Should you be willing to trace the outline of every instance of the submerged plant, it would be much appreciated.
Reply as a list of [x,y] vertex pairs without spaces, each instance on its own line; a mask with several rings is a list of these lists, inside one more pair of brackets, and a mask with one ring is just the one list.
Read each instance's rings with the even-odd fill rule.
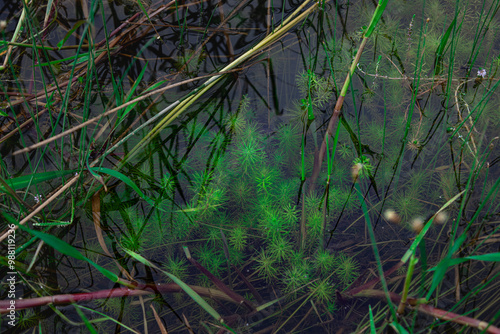
[[229,235],[229,241],[232,246],[237,250],[240,251],[244,250],[247,244],[247,241],[248,237],[244,228],[240,227],[237,227],[232,229]]
[[274,237],[267,249],[272,256],[276,258],[278,262],[282,262],[290,253],[292,249],[292,244],[286,238],[280,237]]
[[337,256],[338,262],[337,276],[340,281],[344,286],[348,286],[353,283],[355,279],[359,276],[359,265],[358,261],[354,258],[342,252]]
[[284,207],[282,209],[283,213],[283,217],[289,226],[290,225],[291,225],[297,221],[299,212],[297,209],[296,205],[294,205],[290,203],[289,203]]
[[265,250],[261,250],[259,256],[254,259],[256,263],[255,269],[259,276],[266,280],[266,282],[270,282],[275,279],[276,279],[279,272],[278,264],[275,257],[268,254]]
[[306,97],[306,101],[310,100],[314,108],[322,108],[325,104],[331,100],[333,94],[332,85],[327,78],[320,77],[310,70],[298,74],[296,82],[301,95]]
[[255,181],[256,187],[259,193],[266,193],[266,194],[270,192],[279,174],[279,172],[269,166],[262,164],[262,166],[255,171],[255,175],[254,179]]
[[314,244],[317,242],[317,238],[320,237],[322,231],[323,223],[323,214],[319,211],[315,211],[317,212],[311,213],[307,219],[307,231],[310,237],[310,241]]
[[372,171],[373,167],[370,162],[370,159],[363,155],[361,155],[361,156],[353,160],[352,174],[353,180],[357,180],[359,178],[363,178],[371,176]]
[[180,259],[176,257],[169,257],[167,261],[164,263],[162,267],[168,272],[172,274],[178,278],[182,281],[186,279],[188,272],[187,261],[184,259]]
[[422,211],[422,206],[420,202],[415,196],[414,192],[406,191],[402,191],[397,193],[396,193],[391,201],[392,207],[401,218],[403,222],[407,222]]
[[297,181],[297,179],[289,179],[287,180],[283,180],[279,182],[276,188],[276,195],[279,205],[285,206],[291,203],[296,201],[300,184]]
[[315,253],[314,258],[314,267],[319,271],[323,273],[327,273],[333,270],[334,267],[336,266],[338,262],[335,256],[327,250],[324,250],[320,249]]
[[286,155],[290,158],[297,153],[297,150],[300,145],[301,138],[301,134],[299,129],[296,125],[288,124],[280,127],[278,129],[275,136],[278,142],[278,148],[282,149]]
[[298,294],[301,290],[309,281],[309,277],[307,272],[301,267],[296,267],[294,266],[286,270],[281,281],[283,284],[283,289],[284,293],[288,294],[289,299],[295,299]]
[[221,270],[225,268],[225,260],[223,256],[220,251],[215,249],[208,244],[203,244],[197,251],[195,254],[199,262],[208,270],[214,275],[218,275]]
[[272,239],[280,235],[289,233],[289,228],[288,230],[289,225],[287,221],[281,217],[280,213],[275,208],[270,208],[264,212],[264,216],[259,221],[259,226],[263,234]]
[[126,307],[127,302],[128,298],[124,297],[120,298],[109,298],[107,299],[100,305],[105,312],[108,313],[112,314],[113,316],[117,316],[120,314],[126,314],[128,309],[128,307]]
[[241,112],[239,112],[235,114],[231,114],[228,118],[226,125],[226,131],[227,131],[236,135],[237,136],[242,135],[243,132],[245,128],[247,122],[244,116]]
[[221,229],[208,227],[208,231],[206,233],[207,239],[208,237],[208,242],[213,246],[220,246],[221,244],[221,235],[220,230]]
[[313,214],[318,211],[321,207],[322,203],[322,197],[318,194],[315,191],[314,193],[310,193],[306,195],[305,200],[305,209],[308,215]]
[[141,253],[143,249],[143,238],[138,234],[125,234],[123,235],[122,235],[119,241],[121,247],[136,253]]
[[20,311],[17,315],[19,316],[18,321],[16,325],[19,329],[23,330],[26,329],[31,328],[37,325],[39,321],[43,319],[43,317],[35,313],[34,310],[30,309]]
[[260,164],[265,156],[262,145],[254,138],[238,141],[237,145],[233,151],[233,155],[238,165],[242,170],[245,174],[256,166]]
[[319,303],[324,303],[333,299],[335,290],[334,289],[331,283],[326,280],[318,280],[320,281],[313,282],[309,287],[310,292],[314,300]]

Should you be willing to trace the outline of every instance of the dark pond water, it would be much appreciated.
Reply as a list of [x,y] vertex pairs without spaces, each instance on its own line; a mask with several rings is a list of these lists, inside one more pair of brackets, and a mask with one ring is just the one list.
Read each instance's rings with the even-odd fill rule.
[[[391,4],[364,51],[349,88],[330,149],[335,145],[335,154],[326,157],[315,183],[313,173],[333,108],[374,7],[373,2],[328,2],[295,25],[279,40],[249,58],[173,118],[155,117],[177,101],[184,101],[212,75],[240,57],[273,31],[299,7],[300,2],[254,1],[152,2],[121,1],[100,2],[54,1],[56,11],[47,11],[46,4],[36,3],[26,11],[30,19],[23,28],[6,69],[1,72],[1,90],[0,149],[3,180],[48,171],[71,171],[16,190],[26,205],[36,208],[73,177],[76,182],[27,223],[30,228],[54,235],[76,248],[82,255],[124,279],[157,287],[157,294],[88,300],[75,305],[39,306],[17,312],[18,327],[11,328],[2,316],[2,328],[9,332],[33,331],[36,326],[49,333],[88,332],[83,320],[106,318],[95,326],[97,332],[159,332],[162,325],[170,332],[223,333],[216,320],[184,292],[168,290],[171,273],[196,290],[236,333],[329,333],[367,330],[370,304],[380,327],[388,311],[386,300],[378,298],[348,298],[351,291],[378,276],[377,267],[387,270],[397,264],[415,239],[416,229],[463,189],[468,191],[446,209],[446,219],[430,228],[416,254],[420,259],[409,295],[423,298],[431,286],[432,272],[423,272],[443,259],[459,234],[467,233],[467,241],[457,254],[468,256],[498,251],[498,131],[500,122],[497,87],[499,21],[493,4],[439,2],[400,2]],[[87,261],[75,259],[19,230],[16,234],[18,269],[17,298],[84,293],[119,288]],[[498,312],[498,267],[479,260],[447,271],[433,304],[440,308],[492,322]],[[9,2],[0,2],[0,19],[8,22],[1,40],[11,41],[23,8]],[[441,333],[452,327],[428,316],[410,314],[401,324],[415,332],[432,327]],[[153,90],[182,81],[177,87],[144,99],[125,111],[98,117],[112,108]],[[25,217],[18,202],[4,193],[1,199],[2,211],[20,221]],[[94,117],[96,121],[27,153],[17,154],[19,150],[76,127]],[[386,279],[389,290],[401,295],[406,269],[404,265]],[[125,251],[137,252],[158,268],[146,266]],[[247,301],[240,305],[222,292],[226,288]],[[353,182],[352,166],[362,167],[357,182]],[[56,49],[33,51],[33,43]],[[162,119],[169,124],[158,131],[153,127]],[[444,36],[451,25],[449,41],[443,45]],[[4,284],[0,290],[5,301],[8,294]],[[57,50],[57,43],[64,41],[65,49]],[[8,50],[3,42],[2,63]],[[397,219],[386,216],[394,209]]]

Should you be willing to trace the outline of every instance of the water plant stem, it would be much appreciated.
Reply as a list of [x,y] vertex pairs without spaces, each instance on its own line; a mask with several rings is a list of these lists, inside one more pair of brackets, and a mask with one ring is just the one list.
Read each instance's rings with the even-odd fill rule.
[[410,259],[409,265],[405,281],[403,293],[400,303],[397,310],[397,313],[401,315],[404,314],[405,307],[408,295],[408,293],[415,266],[418,262],[418,258],[416,258],[414,254],[413,254]]

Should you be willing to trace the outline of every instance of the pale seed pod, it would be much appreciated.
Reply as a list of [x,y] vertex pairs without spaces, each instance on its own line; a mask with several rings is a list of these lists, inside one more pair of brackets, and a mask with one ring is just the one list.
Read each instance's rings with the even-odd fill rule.
[[440,212],[435,215],[433,222],[440,225],[444,224],[447,220],[448,218],[448,214],[445,212]]
[[362,163],[358,163],[354,165],[353,165],[351,169],[352,176],[353,182],[357,182],[358,178],[359,178],[359,174],[361,170],[363,167]]
[[412,230],[416,233],[420,233],[422,230],[424,226],[424,221],[422,218],[418,217],[417,217],[412,220],[411,225]]
[[392,209],[386,209],[383,214],[385,219],[390,222],[395,224],[399,224],[401,221],[401,219],[399,215]]

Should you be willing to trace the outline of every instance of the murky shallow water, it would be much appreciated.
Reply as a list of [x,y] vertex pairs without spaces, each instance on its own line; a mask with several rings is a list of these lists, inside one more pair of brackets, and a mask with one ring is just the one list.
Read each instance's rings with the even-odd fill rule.
[[[325,128],[358,43],[360,26],[367,24],[373,8],[358,2],[349,6],[327,4],[324,12],[314,14],[280,41],[253,58],[202,97],[120,170],[144,193],[143,197],[115,177],[108,181],[106,189],[90,200],[98,184],[87,172],[77,186],[44,211],[44,219],[69,220],[72,203],[76,203],[72,225],[46,230],[78,248],[84,256],[113,272],[131,278],[141,283],[162,284],[171,282],[164,274],[141,264],[125,254],[124,248],[135,251],[192,286],[214,289],[214,282],[185,258],[186,246],[196,261],[240,295],[256,305],[277,301],[258,314],[217,299],[207,299],[238,333],[248,333],[298,330],[312,333],[354,329],[367,315],[368,303],[376,308],[377,299],[345,301],[338,295],[373,278],[376,263],[357,192],[352,182],[351,167],[360,161],[368,172],[358,183],[366,200],[384,270],[393,266],[407,250],[415,235],[409,225],[415,217],[428,218],[464,187],[477,164],[487,161],[472,180],[476,183],[463,212],[461,225],[471,219],[498,176],[496,136],[498,126],[496,62],[491,55],[499,50],[493,32],[486,32],[480,46],[474,46],[466,35],[451,47],[455,56],[453,75],[433,78],[435,53],[443,30],[452,20],[433,15],[437,3],[429,4],[423,16],[421,6],[407,4],[388,9],[377,36],[364,53],[345,103],[335,157],[329,171],[325,163],[314,189],[309,191],[315,153],[321,144]],[[60,102],[36,126],[30,125],[0,145],[6,178],[38,171],[85,168],[130,126],[135,128],[206,80],[199,79],[139,103],[111,133],[115,118],[92,125],[29,155],[11,155],[15,151],[76,125],[111,108],[117,100],[124,101],[139,77],[138,93],[164,80],[177,82],[218,70],[266,35],[267,3],[250,2],[219,28],[221,17],[228,17],[240,2],[227,3],[220,10],[214,3],[192,4],[169,8],[152,18],[156,28],[151,30],[146,19],[114,47],[111,58],[98,62],[89,80],[76,81],[64,116],[57,120]],[[149,331],[158,331],[151,304],[171,332],[186,331],[183,315],[196,332],[208,332],[213,319],[184,294],[163,294],[144,296],[145,316],[139,298],[114,298],[82,303],[142,332],[146,318]],[[89,292],[117,287],[86,263],[72,259],[44,246],[27,279],[43,295]],[[45,84],[39,71],[32,72],[34,55],[30,50],[13,54],[14,70],[1,81],[5,97],[19,82],[30,97],[54,80],[65,82],[69,64],[43,69]],[[431,228],[426,237],[427,262],[433,266],[447,248],[447,233],[458,216],[458,206],[450,207],[448,223]],[[87,15],[77,3],[61,2],[58,19],[44,42],[53,45],[65,37],[66,31]],[[109,2],[103,8],[108,34],[130,16],[141,11],[138,5]],[[112,168],[152,129],[145,127],[103,160],[103,167]],[[78,329],[45,306],[35,310],[50,317],[41,323],[45,332],[66,332]],[[495,230],[496,192],[476,222],[485,235]],[[35,205],[34,196],[45,198],[62,183],[59,179],[37,185],[24,193],[26,202]],[[41,95],[41,104],[21,103],[9,111],[24,121],[31,112],[41,112],[48,98]],[[297,3],[271,4],[272,23],[290,15]],[[403,223],[394,225],[380,215],[389,208],[398,211]],[[97,44],[106,34],[97,11],[93,35]],[[58,310],[75,322],[83,321],[72,306],[58,306]],[[438,306],[447,310],[455,304],[450,291],[441,296]],[[214,36],[183,71],[178,71],[212,32]],[[26,265],[35,257],[36,243],[17,258]],[[389,287],[399,294],[405,272],[400,269]],[[109,320],[98,325],[102,333],[124,330]],[[474,283],[488,276],[487,267],[475,266]],[[56,60],[74,55],[74,49],[49,54]],[[476,58],[470,75],[463,66],[470,55]],[[491,78],[475,79],[478,68],[486,68]],[[416,319],[415,328],[431,326],[429,318]],[[463,23],[473,22],[475,8],[471,4]],[[411,92],[418,83],[414,76],[420,77],[417,101],[411,101]],[[36,296],[27,284],[22,289],[24,299]],[[2,137],[14,127],[3,118]],[[99,212],[102,232],[94,227],[95,213]],[[491,303],[482,305],[488,314],[497,311]],[[470,112],[471,116],[457,132],[453,130]],[[16,212],[12,202],[6,199],[3,206]],[[34,314],[22,310],[23,319],[35,318]],[[19,233],[18,243],[26,243],[29,238]],[[73,36],[65,44],[79,44],[79,39]],[[444,281],[444,291],[453,280],[452,275]],[[11,20],[6,31],[11,31],[17,22]],[[88,318],[99,317],[85,310]],[[474,287],[463,287],[463,295]],[[43,7],[36,12],[43,18]],[[452,9],[443,5],[440,12]],[[155,208],[144,197],[156,203]]]

